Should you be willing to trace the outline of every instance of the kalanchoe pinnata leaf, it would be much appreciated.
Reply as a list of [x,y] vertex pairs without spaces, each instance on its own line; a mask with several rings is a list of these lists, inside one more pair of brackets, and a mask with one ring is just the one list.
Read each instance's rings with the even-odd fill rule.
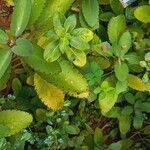
[[33,51],[32,55],[26,57],[22,57],[22,60],[34,69],[34,70],[39,71],[43,73],[50,74],[54,74],[62,71],[61,70],[59,63],[55,61],[56,62],[50,63],[49,63],[43,58],[43,54],[44,50],[42,48],[35,44],[33,44]]
[[[118,15],[123,14],[124,9],[119,0],[110,0],[110,5],[114,13]],[[117,8],[117,9],[116,10],[116,8]]]
[[120,15],[116,17],[112,17],[110,21],[109,20],[108,29],[108,33],[109,39],[111,43],[118,43],[118,42],[120,38],[120,37],[124,31],[125,31],[126,27],[125,17],[122,15]]
[[96,0],[82,0],[81,7],[82,5],[82,12],[84,17],[86,21],[89,26],[94,27],[98,21],[99,12],[99,8],[98,1]]
[[13,36],[17,37],[21,35],[25,29],[28,23],[30,17],[32,2],[31,4],[31,0],[16,0],[15,3],[14,12],[13,10],[11,25],[10,30]]
[[48,62],[53,62],[57,60],[61,55],[61,53],[59,47],[59,43],[57,41],[55,42],[56,41],[49,43],[45,49],[44,54],[44,59]]
[[75,64],[73,65],[79,66],[77,67],[81,67],[85,65],[86,63],[86,55],[83,51],[72,48],[68,48],[66,51],[66,54],[69,60]]
[[[75,68],[73,66],[71,63],[62,58],[58,60],[61,67],[62,70],[63,71],[57,74],[50,74],[48,75],[44,74],[40,74],[41,77],[47,81],[53,84],[61,89],[66,92],[70,94],[71,92],[71,95],[76,94],[74,95],[84,94],[87,98],[88,94],[88,85],[86,80],[80,72]],[[85,94],[86,92],[87,94]]]
[[9,78],[10,78],[11,72],[11,67],[9,66],[3,75],[0,80],[0,91],[4,89],[6,86],[6,84]]
[[77,20],[75,15],[70,15],[72,16],[69,16],[66,20],[64,24],[64,29],[65,27],[66,32],[70,32],[76,27],[77,21],[76,23]]
[[10,130],[8,127],[2,124],[0,124],[0,138],[3,138],[9,136]]
[[126,63],[120,63],[120,65],[117,61],[115,65],[115,66],[114,70],[115,68],[115,74],[118,80],[120,81],[124,81],[128,78],[129,70],[129,69]]
[[6,49],[0,49],[0,79],[1,79],[8,67],[10,65],[12,54],[10,50],[11,49],[4,48]]
[[142,5],[144,6],[140,6],[136,8],[134,12],[134,16],[140,21],[146,23],[150,23],[150,5]]
[[72,37],[70,40],[70,45],[75,48],[79,50],[86,50],[90,48],[89,44],[81,38],[79,37]]
[[107,92],[101,92],[99,96],[99,103],[102,113],[104,114],[110,111],[111,109],[115,104],[117,100],[118,96],[115,89],[113,89]]
[[7,34],[1,29],[0,30],[0,44],[7,44],[9,38]]
[[138,91],[146,91],[147,89],[147,87],[145,83],[137,76],[130,74],[128,76],[128,85],[129,87]]
[[53,85],[49,83],[45,80],[41,78],[38,74],[35,74],[34,77],[34,85],[37,93],[42,102],[48,107],[56,111],[57,110],[58,110],[63,107],[64,99],[64,95],[63,91]]
[[28,56],[32,55],[32,53],[33,49],[32,44],[29,40],[22,38],[18,38],[16,41],[16,45],[11,48],[12,52],[19,56]]
[[130,52],[128,53],[124,56],[125,60],[128,60],[126,61],[130,64],[137,64],[137,66],[140,62],[139,58],[137,54],[137,53],[134,52]]
[[57,35],[60,37],[65,34],[65,28],[63,26],[62,19],[61,21],[60,15],[61,14],[58,13],[54,14],[53,19],[53,23],[54,29]]
[[119,44],[121,47],[122,48],[121,53],[123,55],[127,53],[130,48],[132,44],[132,40],[131,35],[129,31],[125,31],[127,32],[124,32],[121,36],[119,40]]
[[101,21],[108,22],[111,18],[115,16],[115,14],[111,12],[103,12],[105,13],[101,13],[99,17]]
[[30,114],[22,111],[14,110],[8,110],[4,111],[1,111],[0,114],[0,124],[2,124],[10,129],[9,137],[11,135],[13,135],[19,132],[23,129],[27,127],[31,123],[33,118],[32,117]]
[[45,6],[46,0],[34,0],[32,6],[31,13],[28,25],[29,26],[33,25],[37,20],[40,16],[40,15],[42,12]]
[[78,28],[72,31],[74,32],[71,32],[71,35],[80,37],[81,38],[87,42],[91,41],[93,38],[93,32],[90,30],[86,28]]

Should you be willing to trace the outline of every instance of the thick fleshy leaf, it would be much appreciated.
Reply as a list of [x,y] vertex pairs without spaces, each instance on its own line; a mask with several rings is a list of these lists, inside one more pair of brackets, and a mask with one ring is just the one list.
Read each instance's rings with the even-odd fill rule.
[[108,33],[109,39],[111,43],[117,43],[119,41],[120,37],[124,31],[125,31],[126,27],[125,17],[123,15],[119,15],[119,16],[111,18],[110,22],[109,20],[108,29]]
[[7,34],[1,29],[0,30],[0,44],[7,44],[9,38]]
[[81,67],[85,65],[86,63],[86,54],[82,51],[76,49],[70,48],[68,48],[66,52],[66,54],[69,60],[75,64],[77,66]]
[[8,48],[4,49],[0,49],[0,79],[1,79],[8,67],[11,61],[12,54],[10,50],[11,49],[6,49]]
[[142,5],[144,6],[137,7],[134,12],[134,16],[140,21],[146,23],[150,23],[150,5]]
[[16,37],[20,36],[22,34],[26,27],[28,23],[30,17],[32,2],[31,4],[31,0],[16,0],[15,3],[14,12],[13,10],[11,25],[10,30],[13,36],[14,35]]
[[85,41],[79,37],[72,37],[70,41],[70,45],[75,48],[79,50],[86,50],[90,48],[89,44]]
[[63,91],[62,91],[53,85],[49,83],[45,80],[44,80],[37,74],[35,74],[34,77],[34,85],[38,95],[42,102],[48,107],[54,110],[57,110],[63,107],[64,99],[64,95]]
[[115,66],[114,70],[115,68],[115,74],[118,80],[123,82],[124,81],[128,78],[129,70],[129,69],[126,63],[120,63],[122,64],[116,63]]
[[86,28],[78,28],[74,30],[73,31],[71,34],[71,35],[79,37],[87,42],[91,41],[93,39],[93,35],[94,36],[92,31]]
[[118,96],[116,93],[115,89],[113,89],[111,90],[106,93],[102,92],[101,94],[100,92],[99,98],[99,102],[102,113],[104,113],[104,114],[110,111],[111,109],[115,104],[117,100]]
[[27,127],[31,123],[33,118],[32,117],[30,114],[22,111],[14,110],[8,110],[4,111],[1,111],[0,114],[0,124],[2,124],[10,129],[9,136],[12,135],[13,135],[19,132],[23,129]]
[[45,6],[46,0],[34,0],[32,6],[30,18],[28,25],[29,26],[33,25],[38,19],[43,10]]
[[61,55],[61,54],[59,47],[59,43],[57,41],[55,42],[56,41],[52,42],[46,46],[44,53],[44,59],[48,62],[53,62],[57,60]]
[[96,0],[82,0],[81,7],[82,5],[82,12],[84,17],[86,21],[89,26],[94,27],[98,21],[99,12],[99,8],[98,1]]
[[66,20],[64,24],[64,29],[65,27],[66,32],[71,32],[76,26],[77,21],[76,23],[77,20],[75,15],[70,15],[72,16],[69,16]]
[[50,63],[49,63],[43,58],[43,54],[44,50],[42,48],[35,44],[33,44],[33,51],[31,56],[23,57],[22,56],[23,61],[33,68],[34,70],[39,71],[43,73],[49,74],[53,74],[61,72],[61,69],[59,63],[55,61],[56,62]]
[[125,31],[127,32],[124,32],[121,36],[119,40],[119,44],[122,49],[121,54],[122,52],[122,55],[126,54],[130,48],[132,43],[132,40],[131,35],[129,31]]
[[32,44],[29,40],[22,38],[18,38],[16,41],[16,45],[11,48],[12,52],[19,56],[28,56],[32,55],[32,53],[33,49]]
[[10,129],[6,126],[2,124],[0,124],[0,138],[3,138],[8,136],[10,132]]
[[130,74],[128,76],[128,85],[129,87],[138,91],[146,91],[147,89],[147,87],[145,83],[137,76]]

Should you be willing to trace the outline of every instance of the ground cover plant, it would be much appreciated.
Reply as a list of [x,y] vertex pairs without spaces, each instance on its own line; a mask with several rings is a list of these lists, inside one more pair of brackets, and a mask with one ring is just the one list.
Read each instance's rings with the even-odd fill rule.
[[73,149],[78,150],[146,150],[150,149],[150,47],[150,1],[146,0],[133,0],[129,1],[121,0],[0,0],[0,150],[69,150]]

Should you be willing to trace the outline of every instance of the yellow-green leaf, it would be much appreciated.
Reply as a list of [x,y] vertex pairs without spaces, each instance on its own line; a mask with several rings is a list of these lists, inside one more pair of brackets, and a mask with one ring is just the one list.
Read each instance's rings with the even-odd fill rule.
[[16,110],[8,110],[4,111],[1,111],[0,114],[0,124],[1,124],[9,128],[10,130],[9,136],[12,135],[13,135],[19,132],[23,129],[27,127],[32,121],[32,116],[28,113],[22,111]]
[[142,5],[144,6],[137,7],[134,12],[134,16],[140,21],[146,23],[150,23],[150,5]]
[[147,87],[145,83],[138,77],[134,75],[130,74],[128,76],[128,85],[129,87],[138,91],[146,91],[147,89]]
[[49,83],[43,79],[37,74],[35,74],[34,77],[34,85],[38,95],[42,102],[48,107],[54,110],[57,110],[63,107],[64,99],[64,95],[63,91],[59,89],[53,85]]

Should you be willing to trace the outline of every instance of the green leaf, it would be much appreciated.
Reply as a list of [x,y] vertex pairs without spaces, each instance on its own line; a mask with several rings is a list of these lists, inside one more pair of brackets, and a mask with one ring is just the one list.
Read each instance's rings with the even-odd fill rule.
[[118,80],[122,82],[126,80],[127,80],[129,72],[129,69],[126,63],[120,63],[122,64],[116,63],[114,67],[116,68],[114,68],[115,74]]
[[143,102],[142,104],[141,102],[140,109],[143,113],[144,112],[150,113],[150,102]]
[[144,134],[149,135],[150,133],[150,125],[149,125],[145,127],[144,130]]
[[28,56],[32,55],[33,47],[32,49],[32,44],[29,40],[22,38],[18,38],[16,41],[16,45],[11,48],[12,52],[19,56]]
[[118,15],[123,14],[124,9],[122,5],[119,0],[110,0],[110,5],[114,13],[116,13]]
[[13,36],[14,35],[16,37],[20,36],[22,34],[26,27],[28,23],[30,17],[32,2],[31,4],[31,0],[16,0],[15,6],[14,9],[12,16],[11,24],[10,29],[10,30]]
[[33,44],[33,52],[31,56],[24,57],[22,58],[25,63],[26,63],[34,69],[34,70],[39,71],[43,73],[49,74],[53,74],[61,72],[61,70],[60,66],[58,62],[49,63],[43,58],[43,54],[44,50],[42,48],[35,44]]
[[124,31],[125,31],[126,27],[125,17],[122,15],[118,15],[120,16],[114,17],[109,21],[108,28],[108,33],[109,39],[111,43],[117,43],[119,41],[120,37]]
[[126,93],[125,96],[126,101],[130,104],[134,104],[135,102],[135,96],[131,93]]
[[107,22],[113,17],[115,17],[115,14],[111,12],[103,12],[105,13],[101,13],[99,17],[100,20],[106,22]]
[[55,42],[52,42],[46,46],[44,53],[44,59],[48,62],[53,62],[57,60],[61,55],[61,53],[59,47],[59,43],[57,41],[53,41]]
[[72,37],[70,40],[70,45],[75,48],[79,50],[86,50],[90,48],[89,44],[85,41],[79,37]]
[[128,53],[124,56],[124,57],[127,61],[129,64],[139,64],[140,62],[139,58],[137,54],[138,53],[132,52]]
[[136,8],[134,12],[134,16],[140,21],[146,23],[150,23],[150,5],[142,5],[144,6],[140,6]]
[[125,106],[122,111],[122,113],[121,111],[122,115],[127,115],[128,116],[132,114],[133,112],[133,107],[131,106]]
[[122,49],[121,54],[122,52],[122,55],[126,54],[130,48],[132,44],[132,40],[131,35],[129,31],[125,31],[127,32],[124,32],[121,36],[119,40],[119,44]]
[[116,92],[119,94],[126,91],[128,86],[128,82],[126,81],[120,82],[122,81],[118,81],[116,85]]
[[121,108],[119,107],[113,107],[110,111],[103,115],[109,118],[119,118],[121,113]]
[[32,6],[31,13],[28,25],[29,26],[33,25],[38,19],[40,16],[45,6],[46,0],[34,0]]
[[98,21],[99,13],[99,8],[98,1],[96,0],[82,0],[82,5],[81,3],[82,7],[82,12],[84,17],[86,21],[89,26],[94,27]]
[[92,40],[93,38],[93,32],[90,30],[86,28],[78,28],[72,31],[74,32],[71,32],[71,36],[72,35],[76,37],[79,37],[85,41],[88,42]]
[[66,125],[66,130],[68,134],[75,135],[79,134],[80,130],[77,126],[71,125]]
[[101,129],[97,127],[95,130],[94,135],[94,140],[95,144],[99,146],[103,143],[104,139],[102,130]]
[[1,111],[0,114],[0,124],[2,124],[10,129],[9,137],[11,135],[13,135],[19,132],[23,129],[27,127],[31,123],[33,118],[32,117],[30,114],[22,111],[12,110],[8,110],[4,111]]
[[3,90],[4,87],[5,89],[6,83],[8,80],[10,76],[11,72],[11,67],[8,67],[8,68],[3,75],[0,80],[0,91]]
[[65,27],[66,32],[70,32],[76,27],[77,21],[76,16],[74,15],[70,15],[72,16],[69,16],[66,20],[64,24],[64,29]]
[[142,126],[143,125],[144,117],[142,113],[143,112],[137,111],[136,110],[135,115],[133,121],[133,125],[135,129],[140,129]]
[[15,96],[16,96],[21,92],[22,86],[20,80],[18,78],[14,78],[12,82],[12,88]]
[[120,142],[113,143],[108,146],[107,150],[121,150],[122,146],[121,142],[119,141]]
[[121,115],[119,118],[119,127],[121,134],[126,135],[126,133],[130,130],[131,122],[131,117],[127,115],[127,116],[125,115]]
[[9,38],[7,34],[1,29],[0,30],[0,44],[7,44]]
[[82,51],[76,49],[70,48],[69,47],[66,51],[66,54],[69,60],[75,64],[76,66],[81,67],[85,65],[86,63],[86,54]]
[[10,50],[11,49],[4,48],[6,49],[0,49],[0,79],[1,79],[8,67],[11,61],[12,54]]
[[10,129],[6,126],[2,124],[0,124],[0,138],[7,137],[9,135],[10,131]]
[[100,92],[99,99],[99,103],[102,113],[104,114],[110,111],[115,104],[117,100],[118,96],[116,93],[115,89],[113,89],[111,90],[106,93],[102,92],[101,94]]
[[58,13],[54,14],[53,19],[53,23],[54,29],[56,33],[59,37],[64,33],[65,33],[65,29],[63,28],[63,24],[61,18],[60,19],[60,15],[61,14]]

